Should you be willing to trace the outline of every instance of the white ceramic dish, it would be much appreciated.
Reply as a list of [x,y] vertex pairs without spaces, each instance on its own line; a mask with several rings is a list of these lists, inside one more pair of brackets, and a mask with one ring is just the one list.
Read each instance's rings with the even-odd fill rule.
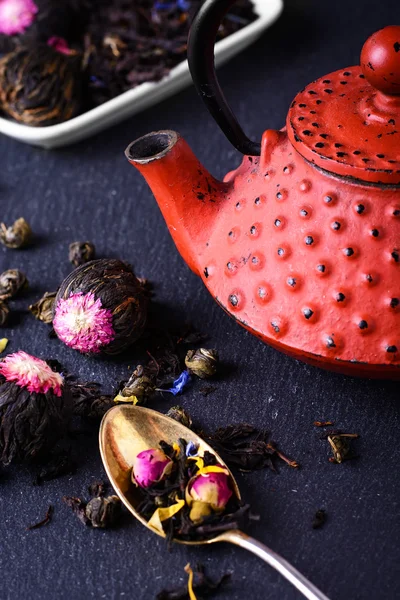
[[[162,81],[144,83],[66,122],[46,127],[31,127],[0,117],[0,132],[25,143],[46,148],[53,148],[71,144],[90,136],[144,109],[148,108],[180,90],[191,83],[191,79],[187,61],[179,63]],[[218,42],[215,47],[215,57],[217,67],[226,62],[261,36],[262,32],[274,22],[280,14],[283,7],[283,0],[253,0],[256,12],[259,16],[257,20],[228,37]]]

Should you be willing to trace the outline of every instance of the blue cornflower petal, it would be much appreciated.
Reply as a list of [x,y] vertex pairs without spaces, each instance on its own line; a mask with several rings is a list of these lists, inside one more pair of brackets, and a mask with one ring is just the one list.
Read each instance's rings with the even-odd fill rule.
[[174,395],[181,393],[186,386],[190,381],[190,376],[188,372],[185,369],[173,383],[172,387],[167,389],[157,389],[157,391],[164,392],[172,393]]
[[190,442],[187,444],[186,451],[186,456],[190,457],[194,457],[198,455],[198,444],[193,443],[195,442]]

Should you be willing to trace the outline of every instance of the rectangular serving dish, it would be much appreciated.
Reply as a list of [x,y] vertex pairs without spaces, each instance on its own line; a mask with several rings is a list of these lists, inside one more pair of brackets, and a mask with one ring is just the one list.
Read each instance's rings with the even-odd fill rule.
[[[0,132],[25,143],[46,148],[56,148],[77,142],[111,126],[139,112],[152,106],[191,84],[191,79],[187,59],[172,69],[168,75],[159,82],[146,82],[80,115],[62,123],[45,127],[33,127],[25,125],[0,117]],[[283,7],[283,0],[253,0],[256,12],[259,16],[256,20],[240,30],[215,44],[215,57],[216,65],[220,66],[256,40],[279,16]]]

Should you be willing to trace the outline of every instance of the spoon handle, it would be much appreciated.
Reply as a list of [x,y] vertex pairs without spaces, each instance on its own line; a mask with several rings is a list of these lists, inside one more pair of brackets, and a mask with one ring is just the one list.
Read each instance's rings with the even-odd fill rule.
[[308,600],[330,600],[289,563],[283,558],[263,544],[245,534],[238,530],[231,530],[223,533],[213,540],[217,542],[228,542],[239,546],[251,552],[259,557],[275,569],[305,596]]

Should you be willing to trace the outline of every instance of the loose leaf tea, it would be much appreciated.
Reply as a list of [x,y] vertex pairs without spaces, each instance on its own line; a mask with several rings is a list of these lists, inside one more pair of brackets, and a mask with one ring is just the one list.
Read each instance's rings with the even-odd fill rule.
[[359,434],[352,434],[344,433],[338,430],[327,431],[321,437],[321,439],[326,439],[331,447],[334,456],[329,458],[329,462],[340,464],[344,461],[352,459],[357,457],[353,450],[351,443],[355,439],[359,438]]
[[144,287],[127,264],[115,259],[99,259],[87,263],[74,270],[62,283],[57,294],[53,322],[53,327],[59,339],[69,346],[83,353],[99,353],[116,354],[122,352],[140,337],[144,330],[147,314],[148,296]]
[[161,441],[158,448],[149,449],[137,455],[132,472],[132,480],[141,499],[138,506],[138,511],[148,522],[150,528],[163,535],[170,541],[174,538],[185,540],[205,539],[220,531],[239,527],[239,523],[248,517],[249,507],[241,506],[234,492],[234,487],[228,470],[219,464],[215,455],[206,451],[203,456],[198,455],[197,448],[181,439],[171,446],[165,442]]
[[[157,81],[165,77],[174,66],[186,59],[188,34],[191,21],[204,0],[188,0],[182,1],[172,0],[136,0],[132,2],[125,0],[99,0],[96,5],[96,10],[91,11],[85,43],[89,78],[89,88],[94,104],[99,104],[127,90],[147,81]],[[218,32],[218,39],[224,38],[245,26],[257,18],[250,0],[239,0],[229,11]]]
[[331,421],[314,421],[314,426],[319,427],[323,427],[332,426],[335,424]]
[[64,503],[72,509],[74,513],[84,525],[104,529],[114,527],[121,516],[122,508],[120,500],[116,495],[106,497],[102,496],[96,496],[87,502],[79,498],[75,497],[63,496]]
[[219,356],[217,350],[211,349],[200,348],[197,350],[189,350],[185,358],[185,364],[190,374],[191,373],[202,379],[206,379],[216,374],[219,360]]
[[[204,565],[198,563],[194,570],[190,569],[193,575],[193,579],[191,587],[194,594],[198,594],[199,598],[205,596],[210,597],[217,592],[223,587],[230,582],[231,577],[231,573],[226,573],[219,579],[215,581],[209,578],[206,574]],[[180,586],[176,588],[168,590],[163,590],[156,595],[156,600],[191,600],[189,594],[187,586]],[[190,565],[184,568],[187,573],[189,571]]]
[[69,261],[76,267],[86,263],[94,259],[95,257],[95,246],[90,242],[74,242],[70,244],[69,249]]
[[21,291],[28,286],[28,282],[25,274],[17,269],[11,269],[3,272],[0,276],[0,301],[8,300],[14,297]]
[[[48,125],[66,120],[85,110],[102,103],[144,82],[162,80],[174,66],[186,60],[189,27],[194,16],[204,0],[81,0],[25,0],[25,9],[16,15],[13,7],[13,19],[7,18],[7,10],[0,24],[0,53],[6,53],[0,61],[0,109],[19,122],[31,125]],[[218,31],[218,39],[222,39],[248,25],[257,18],[250,0],[238,0],[226,16]],[[1,0],[1,5],[14,0]]]
[[27,530],[33,530],[38,529],[50,523],[53,515],[54,509],[52,505],[49,505],[48,509],[45,516],[42,520],[35,524],[31,525],[27,527]]
[[66,451],[64,450],[50,456],[51,457],[46,457],[46,461],[40,470],[36,475],[34,482],[34,485],[41,485],[42,483],[50,481],[62,476],[67,475],[74,474],[77,466],[71,455],[71,451]]
[[34,304],[29,306],[29,309],[33,316],[39,320],[47,324],[51,324],[53,319],[54,305],[55,307],[56,292],[46,292],[41,299]]
[[238,467],[241,471],[251,471],[266,468],[276,472],[276,459],[278,458],[282,460],[292,467],[297,468],[300,466],[298,462],[290,459],[277,449],[276,444],[272,441],[268,441],[269,435],[267,431],[259,429],[251,425],[244,423],[240,423],[217,429],[214,433],[210,435],[202,432],[201,436],[220,454],[224,461],[230,465]]
[[175,420],[185,426],[191,428],[193,423],[192,419],[189,413],[181,406],[176,405],[170,408],[165,415]]
[[[8,227],[3,223],[0,224],[0,242],[7,247],[11,249],[18,249],[27,246],[31,240],[32,235],[32,231],[28,223],[23,218],[19,218],[14,223],[14,224]],[[0,109],[2,102],[2,86],[1,82],[3,63],[0,59]]]

